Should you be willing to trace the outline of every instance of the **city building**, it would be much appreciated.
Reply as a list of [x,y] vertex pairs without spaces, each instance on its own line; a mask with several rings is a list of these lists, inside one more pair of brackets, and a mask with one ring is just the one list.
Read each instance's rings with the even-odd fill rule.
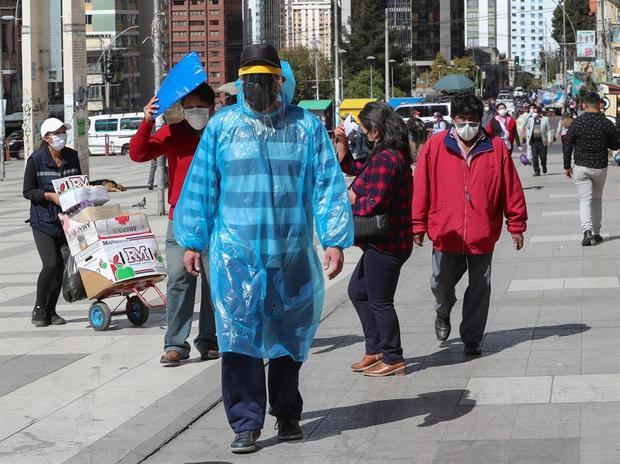
[[197,51],[208,74],[208,81],[214,89],[227,82],[235,80],[243,46],[242,5],[241,0],[171,0],[169,4],[169,47],[170,65],[176,64],[190,51]]
[[419,67],[428,67],[439,52],[449,61],[454,58],[464,56],[465,37],[464,0],[412,0],[412,54],[413,62]]
[[[465,43],[467,48],[480,47],[497,47],[498,43],[498,30],[497,25],[498,17],[502,19],[497,10],[497,0],[465,0],[465,19],[466,23],[465,30]],[[504,4],[510,3],[505,0],[498,2]]]
[[412,0],[385,0],[386,11],[388,18],[388,29],[390,43],[392,47],[397,48],[402,52],[403,56],[411,56],[412,48]]
[[86,42],[88,70],[88,113],[120,112],[135,111],[144,104],[140,89],[140,44],[139,40],[140,34],[138,22],[140,11],[137,0],[85,0]]
[[316,50],[324,56],[330,58],[333,52],[332,47],[333,42],[332,7],[331,0],[286,0],[285,9],[285,17],[286,31],[283,45],[287,48],[291,48],[300,46]]
[[13,123],[21,125],[21,120],[17,121],[10,117],[11,114],[22,112],[22,97],[21,68],[21,29],[18,24],[17,18],[21,18],[21,9],[18,0],[0,0],[0,14],[3,16],[11,16],[15,19],[7,21],[0,21],[2,46],[1,51],[2,55],[1,59],[2,67],[2,71],[1,75],[4,92],[2,98],[6,99],[7,126]]
[[268,43],[272,45],[277,49],[282,48],[285,42],[282,32],[283,19],[284,15],[284,0],[243,0],[243,44],[246,45],[253,43]]

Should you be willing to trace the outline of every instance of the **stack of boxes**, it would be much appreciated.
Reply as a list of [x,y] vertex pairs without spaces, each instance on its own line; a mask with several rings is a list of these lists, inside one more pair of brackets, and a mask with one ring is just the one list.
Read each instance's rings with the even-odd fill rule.
[[163,280],[166,275],[164,261],[158,249],[158,245],[145,214],[123,212],[119,205],[103,204],[110,200],[104,187],[105,196],[101,191],[94,192],[99,186],[89,186],[87,176],[71,176],[54,182],[54,187],[59,195],[63,211],[69,211],[73,214],[62,214],[61,219],[64,231],[71,253],[75,260],[88,297],[97,298],[113,291],[115,287],[126,285],[128,281],[137,280],[155,283]]

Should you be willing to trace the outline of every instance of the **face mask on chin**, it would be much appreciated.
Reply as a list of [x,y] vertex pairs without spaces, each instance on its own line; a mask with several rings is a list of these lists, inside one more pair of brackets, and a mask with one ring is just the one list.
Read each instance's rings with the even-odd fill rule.
[[209,108],[189,108],[184,110],[184,116],[189,125],[195,130],[198,131],[202,130],[208,122],[210,114]]

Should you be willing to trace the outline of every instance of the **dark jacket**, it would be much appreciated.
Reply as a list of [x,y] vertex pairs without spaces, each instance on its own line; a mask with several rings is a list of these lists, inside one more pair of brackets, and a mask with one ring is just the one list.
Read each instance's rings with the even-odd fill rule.
[[48,150],[47,146],[42,146],[29,157],[26,166],[23,185],[23,196],[31,202],[30,215],[30,226],[50,236],[56,237],[64,235],[58,215],[62,210],[54,203],[45,199],[45,192],[55,192],[51,181],[73,175],[81,175],[78,153],[74,150],[66,147],[62,150],[62,162],[60,167],[57,166]]

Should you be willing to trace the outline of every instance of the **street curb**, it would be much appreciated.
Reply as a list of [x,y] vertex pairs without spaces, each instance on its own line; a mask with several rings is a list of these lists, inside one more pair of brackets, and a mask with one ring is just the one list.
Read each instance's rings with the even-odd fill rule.
[[[140,464],[210,411],[222,401],[220,361],[218,361],[204,371],[153,404],[116,429],[67,460],[64,464]],[[339,309],[348,299],[347,293],[348,279],[345,278],[326,291],[324,307],[330,309],[322,315],[321,323]],[[139,386],[135,392],[127,393],[139,395]]]

